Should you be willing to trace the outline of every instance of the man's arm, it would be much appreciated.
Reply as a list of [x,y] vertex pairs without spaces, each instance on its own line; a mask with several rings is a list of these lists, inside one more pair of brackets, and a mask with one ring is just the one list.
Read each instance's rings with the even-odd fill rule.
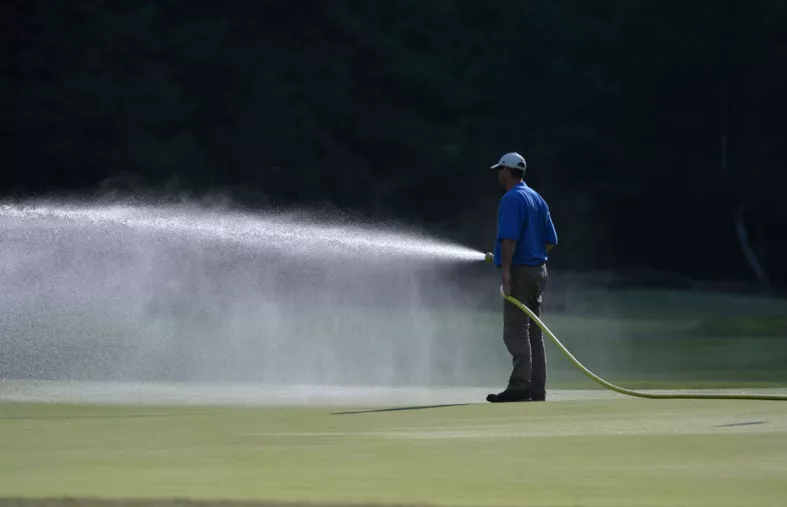
[[513,199],[504,197],[501,201],[499,210],[497,239],[500,243],[501,249],[501,259],[502,283],[504,292],[507,296],[511,294],[511,274],[510,272],[517,241],[520,235],[522,221],[517,208],[516,203]]
[[510,271],[513,257],[516,245],[516,241],[508,239],[501,240],[501,266],[503,271],[511,272]]
[[501,242],[501,259],[502,281],[503,290],[505,295],[510,296],[512,292],[511,287],[511,269],[512,261],[516,245],[516,241],[508,239],[503,239]]
[[551,218],[551,214],[547,209],[546,238],[546,251],[549,252],[558,242],[557,234],[555,227]]

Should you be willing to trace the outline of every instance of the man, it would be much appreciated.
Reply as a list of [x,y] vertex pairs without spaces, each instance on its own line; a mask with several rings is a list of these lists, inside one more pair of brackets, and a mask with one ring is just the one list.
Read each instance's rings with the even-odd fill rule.
[[[550,249],[557,244],[557,236],[547,204],[543,198],[523,181],[527,165],[524,158],[519,153],[507,153],[491,168],[497,172],[499,182],[507,192],[501,197],[498,213],[498,230],[493,262],[502,272],[502,284],[504,293],[517,299],[539,316],[543,292],[546,287],[548,278],[546,263]],[[510,302],[504,300],[504,342],[513,359],[513,369],[507,387],[503,392],[487,396],[488,402],[544,401],[546,394],[546,354],[541,330],[529,317]]]

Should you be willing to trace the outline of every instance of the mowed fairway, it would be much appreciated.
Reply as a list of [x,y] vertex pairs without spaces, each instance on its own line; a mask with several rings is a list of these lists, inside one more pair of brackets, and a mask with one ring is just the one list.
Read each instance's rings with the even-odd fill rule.
[[618,398],[568,400],[534,404],[474,405],[373,412],[367,407],[266,407],[65,405],[0,403],[0,497],[79,497],[280,500],[324,502],[496,505],[599,506],[672,505],[702,506],[783,505],[787,496],[787,402],[739,401],[648,400]]

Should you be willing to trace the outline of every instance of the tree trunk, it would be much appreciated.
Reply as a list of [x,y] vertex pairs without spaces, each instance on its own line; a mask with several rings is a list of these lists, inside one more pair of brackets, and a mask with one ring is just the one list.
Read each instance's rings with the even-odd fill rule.
[[737,238],[745,258],[750,267],[753,271],[761,285],[766,286],[770,285],[768,277],[749,240],[744,218],[744,205],[741,205],[735,212],[733,217]]
[[[770,284],[767,274],[750,242],[749,237],[744,218],[745,203],[741,203],[733,213],[733,220],[736,234],[738,241],[747,263],[754,273],[760,285],[769,286]],[[725,132],[722,132],[721,139],[721,170],[724,177],[728,177],[727,137]]]

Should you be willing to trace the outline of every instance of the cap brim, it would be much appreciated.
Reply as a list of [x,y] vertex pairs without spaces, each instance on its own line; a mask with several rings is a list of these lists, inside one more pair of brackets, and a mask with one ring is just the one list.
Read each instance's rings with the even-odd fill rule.
[[490,169],[496,169],[504,166],[501,165],[503,164],[497,163],[499,164],[496,164],[490,167]]

